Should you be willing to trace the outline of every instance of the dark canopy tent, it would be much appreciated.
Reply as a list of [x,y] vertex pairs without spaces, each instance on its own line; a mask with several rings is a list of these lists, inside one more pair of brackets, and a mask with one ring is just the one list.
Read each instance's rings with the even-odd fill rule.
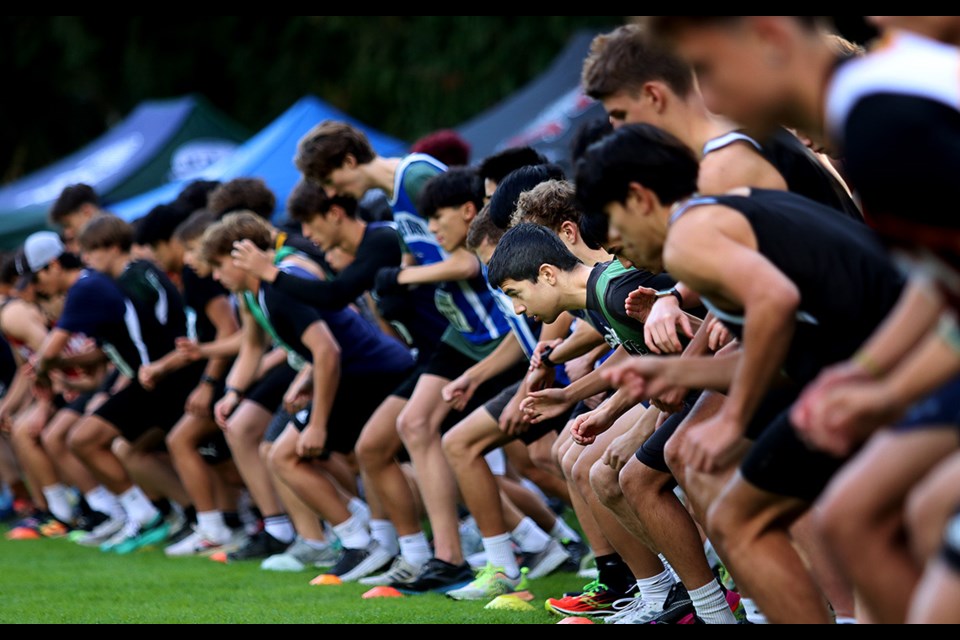
[[[237,178],[262,178],[277,197],[277,218],[281,217],[288,195],[301,177],[293,162],[299,140],[315,126],[326,120],[345,121],[364,131],[376,152],[387,157],[399,156],[406,153],[408,145],[359,122],[315,97],[307,96],[300,100],[268,126],[245,143],[230,157],[204,170],[199,177],[208,180],[228,181]],[[108,207],[111,212],[130,222],[146,214],[155,206],[173,201],[190,180],[172,182],[156,189]]]
[[535,148],[569,172],[571,144],[582,125],[606,117],[602,106],[584,95],[580,89],[581,70],[593,38],[601,32],[581,31],[576,33],[546,71],[510,97],[457,128],[458,132],[471,144],[474,158],[478,161],[503,149],[527,145]]
[[7,249],[15,247],[33,232],[46,228],[49,208],[66,186],[78,183],[90,184],[105,203],[125,199],[175,179],[189,178],[212,163],[229,156],[250,133],[197,95],[175,99],[147,101],[138,106],[126,119],[74,154],[0,189],[0,246]]

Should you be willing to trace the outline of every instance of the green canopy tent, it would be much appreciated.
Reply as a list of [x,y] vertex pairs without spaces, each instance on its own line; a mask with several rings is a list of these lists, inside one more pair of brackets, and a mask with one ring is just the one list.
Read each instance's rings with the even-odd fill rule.
[[0,249],[12,249],[21,243],[29,234],[48,227],[47,212],[64,187],[79,183],[90,184],[104,202],[118,202],[174,180],[188,180],[216,162],[230,156],[239,144],[248,138],[250,133],[201,97],[192,95],[175,99],[147,101],[141,104],[123,121],[110,129],[102,136],[68,157],[0,189]]

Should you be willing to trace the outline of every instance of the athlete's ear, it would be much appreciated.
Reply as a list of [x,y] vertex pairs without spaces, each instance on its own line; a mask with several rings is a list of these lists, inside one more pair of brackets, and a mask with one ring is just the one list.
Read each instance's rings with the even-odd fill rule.
[[569,221],[564,221],[561,226],[559,232],[561,239],[565,240],[572,245],[577,239],[579,235],[579,229],[576,223]]
[[538,276],[538,281],[541,281],[550,286],[555,286],[557,282],[559,270],[556,266],[549,264],[543,264],[540,268]]
[[346,154],[341,168],[346,170],[350,170],[355,169],[359,166],[359,164],[356,158],[353,154]]
[[644,85],[642,94],[644,99],[649,102],[657,114],[663,114],[666,109],[669,98],[666,85],[660,82],[651,81]]
[[472,202],[468,202],[463,205],[461,212],[464,219],[468,224],[472,222],[478,214],[477,206]]
[[789,21],[793,18],[780,16],[752,16],[750,19],[752,28],[763,48],[763,59],[769,67],[782,68],[789,60],[790,43],[792,26]]

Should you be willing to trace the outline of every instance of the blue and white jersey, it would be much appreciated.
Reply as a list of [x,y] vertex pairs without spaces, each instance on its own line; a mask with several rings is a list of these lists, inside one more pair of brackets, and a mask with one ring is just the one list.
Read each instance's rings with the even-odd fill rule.
[[428,221],[419,212],[418,201],[424,185],[432,178],[447,171],[447,166],[428,155],[420,154],[413,154],[404,159],[396,172],[393,197],[390,202],[396,227],[408,252],[414,256],[418,265],[424,266],[442,262],[449,257],[429,230]]
[[442,283],[436,288],[435,303],[438,311],[448,319],[452,328],[473,345],[484,345],[502,338],[512,330],[509,315],[504,312],[490,288],[483,274],[469,280]]

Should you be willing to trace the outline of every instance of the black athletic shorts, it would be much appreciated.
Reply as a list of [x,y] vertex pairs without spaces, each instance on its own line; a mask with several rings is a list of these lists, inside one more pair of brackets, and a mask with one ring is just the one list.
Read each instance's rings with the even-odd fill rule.
[[951,428],[960,428],[960,376],[945,385],[937,391],[913,406],[903,420],[896,425],[894,432],[909,432],[919,430]]
[[665,447],[681,424],[689,415],[702,393],[701,391],[693,391],[684,400],[684,405],[682,410],[669,416],[665,422],[641,445],[636,454],[637,461],[661,473],[672,474],[665,460]]
[[273,415],[271,422],[266,431],[264,436],[263,441],[272,445],[279,438],[294,419],[294,416],[281,406]]
[[120,374],[116,369],[112,369],[106,376],[96,390],[90,392],[81,394],[72,401],[67,401],[61,394],[55,395],[53,403],[56,411],[67,410],[82,416],[86,413],[86,407],[95,396],[101,393],[109,392],[112,387],[116,384]]
[[137,380],[131,381],[124,389],[110,397],[100,408],[95,411],[94,415],[111,424],[129,441],[135,441],[152,429],[158,428],[168,433],[183,416],[186,400],[199,383],[205,369],[205,363],[198,362],[176,372],[160,381],[152,392],[144,389]]
[[[326,452],[347,454],[352,452],[365,425],[383,401],[388,398],[407,374],[408,373],[372,374],[356,376],[347,375],[341,376],[336,397],[327,424],[327,434]],[[303,431],[310,422],[310,408],[294,416],[292,423],[298,430]]]
[[244,400],[253,402],[272,414],[283,404],[283,399],[290,386],[296,378],[297,372],[285,362],[270,370],[247,391]]
[[957,515],[948,523],[945,538],[943,557],[953,571],[960,573],[960,511]]
[[851,457],[837,458],[825,453],[811,449],[801,440],[789,417],[790,408],[788,406],[763,432],[747,455],[741,467],[741,475],[755,487],[768,493],[795,498],[812,503],[816,501],[835,475]]
[[[533,425],[524,433],[516,438],[527,445],[533,444],[551,432],[560,433],[569,421],[569,415],[563,415],[557,418]],[[503,412],[519,390],[522,383],[517,382],[504,390],[484,405],[484,410],[497,422]]]

